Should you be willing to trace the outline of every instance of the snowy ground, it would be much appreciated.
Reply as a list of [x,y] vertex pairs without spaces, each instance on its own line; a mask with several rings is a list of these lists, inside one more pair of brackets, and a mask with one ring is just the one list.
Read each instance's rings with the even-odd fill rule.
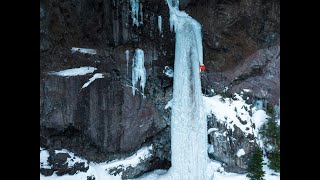
[[[74,175],[69,175],[57,176],[54,172],[52,176],[44,176],[40,173],[40,180],[87,180],[87,176],[94,176],[96,180],[121,180],[122,173],[118,174],[115,176],[109,174],[109,170],[113,168],[121,166],[122,169],[126,169],[130,166],[135,167],[140,161],[150,157],[152,154],[149,152],[152,150],[152,146],[144,147],[139,150],[133,155],[125,159],[117,159],[110,162],[98,163],[91,162],[89,163],[85,160],[81,158],[76,156],[71,152],[65,149],[57,151],[56,149],[56,153],[62,152],[67,153],[72,157],[67,159],[68,167],[72,166],[75,162],[85,162],[89,167],[88,172],[79,172]],[[48,151],[40,147],[40,168],[49,168],[48,162],[47,162],[49,155]]]
[[[209,160],[209,161],[207,165],[207,169],[208,177],[211,177],[210,180],[248,180],[250,179],[245,176],[248,174],[241,174],[225,172],[220,162],[212,160]],[[139,178],[136,179],[138,180],[157,180],[159,177],[167,172],[166,170],[155,170],[155,171],[148,173],[147,173]],[[279,173],[276,173],[265,165],[264,164],[263,169],[265,172],[264,180],[280,180],[280,176]],[[264,159],[265,164],[267,161],[267,159]]]
[[[69,175],[57,176],[55,173],[51,176],[44,176],[40,173],[40,180],[87,180],[87,176],[95,176],[96,180],[121,180],[121,174],[115,175],[110,175],[108,170],[121,165],[125,168],[130,166],[134,167],[143,159],[147,158],[151,156],[150,150],[152,150],[152,146],[141,148],[138,152],[132,156],[125,159],[118,160],[114,160],[110,162],[99,163],[95,163],[91,162],[89,163],[85,160],[76,156],[71,152],[64,149],[60,150],[56,150],[56,153],[62,152],[67,153],[72,157],[67,159],[68,166],[72,166],[75,162],[84,162],[89,166],[89,170],[86,172],[80,172],[73,175]],[[212,160],[208,160],[207,169],[208,177],[214,177],[214,180],[250,180],[246,176],[246,174],[242,174],[232,173],[225,172],[220,162]],[[168,171],[166,170],[159,169],[152,172],[145,174],[137,179],[151,180],[155,180],[159,178],[163,174],[164,174]],[[266,172],[264,178],[267,180],[280,180],[279,173],[276,173],[265,165],[264,165],[262,169]],[[48,151],[40,147],[40,167],[45,168],[49,168],[47,160],[49,156]],[[264,163],[269,161],[264,157]]]

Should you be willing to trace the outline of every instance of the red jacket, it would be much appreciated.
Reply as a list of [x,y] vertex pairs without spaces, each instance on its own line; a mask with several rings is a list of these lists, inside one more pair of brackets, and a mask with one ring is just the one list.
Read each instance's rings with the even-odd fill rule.
[[200,71],[204,71],[205,69],[205,65],[200,65]]

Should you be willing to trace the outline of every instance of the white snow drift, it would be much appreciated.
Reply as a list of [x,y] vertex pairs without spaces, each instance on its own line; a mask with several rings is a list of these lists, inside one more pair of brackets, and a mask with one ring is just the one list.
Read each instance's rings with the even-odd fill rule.
[[87,67],[84,67],[68,69],[56,72],[51,72],[47,73],[50,75],[65,76],[79,76],[84,75],[89,73],[93,73],[93,72],[98,69],[94,67],[85,66]]
[[245,153],[244,149],[239,149],[236,155],[238,156],[236,157],[240,157],[244,155],[245,155]]
[[72,47],[71,50],[72,53],[77,52],[79,52],[85,54],[89,54],[93,55],[96,54],[96,50],[94,49],[84,48]]
[[245,135],[252,134],[253,134],[252,125],[252,121],[251,117],[249,113],[250,109],[250,105],[246,104],[242,97],[240,95],[236,94],[235,95],[234,99],[230,98],[226,98],[222,99],[221,95],[217,95],[212,97],[203,97],[204,103],[204,112],[208,117],[212,114],[214,114],[218,121],[223,124],[223,123],[226,124],[228,129],[232,129],[233,132],[234,130],[234,125],[235,125],[241,129],[245,134]]

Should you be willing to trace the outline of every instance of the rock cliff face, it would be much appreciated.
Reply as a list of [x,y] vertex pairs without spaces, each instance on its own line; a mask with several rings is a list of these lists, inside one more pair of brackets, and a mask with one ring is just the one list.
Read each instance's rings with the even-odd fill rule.
[[[253,53],[245,59],[232,70],[228,70],[221,72],[209,72],[203,76],[203,85],[204,93],[210,93],[210,89],[213,88],[217,91],[220,92],[227,87],[228,89],[227,93],[230,94],[238,93],[244,89],[247,89],[249,95],[255,99],[262,99],[267,100],[270,105],[274,105],[279,103],[280,95],[280,45],[272,46],[271,47],[259,50]],[[254,103],[253,101],[250,103]]]
[[[209,152],[209,157],[224,163],[224,167],[226,171],[241,173],[245,173],[252,154],[257,146],[253,134],[248,134],[247,136],[236,126],[234,126],[234,131],[227,129],[225,124],[221,124],[221,123],[217,121],[214,115],[208,117],[208,128],[216,128],[219,130],[208,133],[208,137],[209,144],[213,145],[213,152]],[[243,150],[245,154],[238,157],[237,154],[240,149],[244,149]]]
[[95,80],[88,88],[81,89],[82,85],[90,78],[87,76],[66,77],[52,76],[48,76],[42,84],[42,95],[43,99],[40,125],[43,127],[53,129],[60,131],[64,131],[64,129],[73,128],[82,131],[83,135],[90,137],[93,143],[107,152],[115,153],[121,151],[129,151],[137,148],[149,137],[156,134],[165,127],[164,121],[159,121],[161,117],[150,99],[144,99],[138,95],[132,98],[131,88],[124,85],[126,85],[114,76],[107,77]]
[[[172,96],[172,78],[166,76],[163,72],[166,66],[173,68],[174,52],[174,34],[169,31],[169,15],[168,8],[164,0],[141,0],[143,15],[143,25],[133,26],[131,15],[131,6],[129,0],[98,0],[94,1],[78,0],[40,0],[40,142],[43,147],[56,149],[65,148],[91,161],[104,161],[130,155],[145,143],[154,143],[154,155],[148,166],[132,174],[131,177],[154,168],[164,168],[170,166],[170,109],[163,109]],[[251,89],[251,97],[256,98],[263,98],[273,105],[279,102],[280,26],[280,0],[236,0],[228,1],[212,0],[180,0],[180,6],[203,26],[204,63],[207,67],[202,79],[203,93],[209,95],[210,89],[214,89],[217,94],[228,86],[228,93],[238,92],[244,88]],[[133,54],[136,48],[142,49],[145,54],[145,64],[147,76],[145,91],[146,99],[138,93],[133,97],[131,90],[131,66]],[[82,85],[87,82],[92,75],[69,77],[49,75],[49,71],[58,71],[82,66],[90,66],[98,68],[95,73],[104,73],[104,78],[95,80],[88,87],[81,89]],[[245,162],[234,157],[234,153],[224,154],[217,151],[212,157],[230,165],[230,170],[241,172],[245,171]],[[98,50],[96,55],[82,54],[78,52],[71,53],[71,47],[92,48]],[[233,137],[244,140],[238,143],[250,141],[235,130]],[[238,148],[237,144],[225,146],[225,151],[233,151]],[[162,34],[158,29],[158,16],[162,16]],[[127,73],[126,57],[125,50],[129,50],[129,64]],[[252,149],[244,149],[248,153]]]

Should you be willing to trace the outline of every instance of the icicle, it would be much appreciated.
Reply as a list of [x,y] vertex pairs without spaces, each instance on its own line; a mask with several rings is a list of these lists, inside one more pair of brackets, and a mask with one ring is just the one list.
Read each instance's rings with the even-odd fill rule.
[[172,15],[171,14],[175,14],[171,12],[172,11],[174,11],[170,9],[170,13],[169,21],[170,25],[170,31],[173,32],[174,23],[176,16]]
[[142,94],[144,97],[144,91],[146,80],[146,70],[144,66],[144,51],[138,48],[138,49],[135,50],[135,52],[134,56],[132,60],[132,92],[134,97],[136,89],[136,85],[140,78],[140,86],[142,90]]
[[131,13],[132,21],[133,25],[137,25],[138,27],[138,15],[139,7],[138,0],[130,0],[131,8]]
[[140,20],[139,24],[141,24],[142,26],[143,22],[143,13],[142,8],[143,6],[141,2],[140,5],[140,9],[139,7],[140,11],[139,10],[140,14],[139,12],[140,16]]
[[[132,21],[133,25],[136,25],[137,27],[141,24],[143,24],[143,18],[142,3],[139,3],[139,0],[130,0],[131,8],[131,13]],[[140,22],[139,19],[139,14],[140,16]]]
[[[172,2],[167,0],[168,5],[170,14],[169,22],[170,24],[170,31],[172,32],[174,26],[174,32],[178,31],[177,30],[177,26],[180,26],[185,23],[187,19],[192,19],[188,14],[183,11],[179,11],[178,7],[174,6],[172,6]],[[194,23],[193,21],[192,23]]]
[[128,76],[128,71],[129,57],[129,50],[127,50],[125,51],[126,57],[126,62],[127,70],[127,74]]
[[158,26],[159,34],[163,33],[162,32],[162,17],[160,16],[158,16]]
[[151,56],[150,60],[150,65],[149,63],[150,66],[151,71],[153,66],[152,65],[153,61],[152,63],[154,56],[154,51],[152,49],[151,54],[150,58]]

